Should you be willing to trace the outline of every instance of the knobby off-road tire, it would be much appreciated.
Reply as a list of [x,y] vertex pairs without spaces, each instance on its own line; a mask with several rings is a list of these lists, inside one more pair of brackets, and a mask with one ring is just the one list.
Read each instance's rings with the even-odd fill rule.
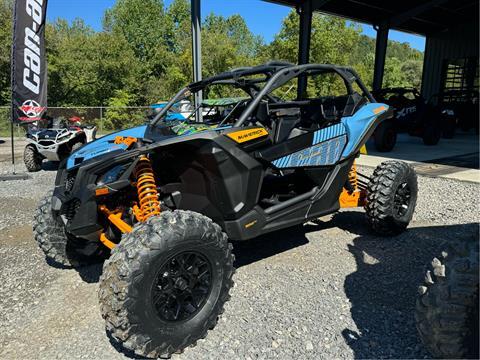
[[26,168],[28,172],[37,172],[43,169],[42,168],[43,157],[41,156],[33,145],[27,145],[24,150],[24,161]]
[[442,136],[442,128],[441,124],[432,123],[428,123],[427,125],[426,123],[424,130],[423,129],[422,139],[425,145],[429,146],[433,146],[438,144]]
[[72,236],[66,236],[63,224],[61,224],[53,217],[51,209],[51,202],[53,191],[50,191],[40,202],[35,214],[33,224],[33,230],[35,239],[41,249],[44,253],[48,263],[57,267],[77,267],[97,263],[104,260],[107,252],[100,243],[96,244],[81,239],[77,239]]
[[[229,292],[233,284],[232,277],[234,273],[232,247],[219,226],[203,215],[189,211],[165,211],[159,216],[150,218],[146,223],[137,224],[132,232],[125,235],[120,244],[113,250],[110,258],[104,265],[103,274],[100,281],[99,296],[102,317],[106,320],[107,332],[127,349],[139,355],[153,358],[160,357],[168,357],[174,353],[182,352],[186,347],[196,344],[197,340],[205,337],[209,329],[213,329],[223,311],[224,304],[229,298]],[[178,303],[186,295],[178,295],[177,284],[185,281],[175,275],[181,273],[190,285],[205,280],[205,276],[187,273],[194,266],[178,265],[177,259],[190,254],[196,254],[205,260],[202,266],[210,265],[209,290],[203,290],[205,302],[197,304],[196,311],[182,312],[187,317],[179,321],[167,321],[159,308],[164,310]],[[155,297],[158,292],[169,290],[176,295],[173,299],[168,295],[167,300],[161,301]],[[182,264],[188,264],[187,260]]]
[[479,246],[478,237],[473,236],[470,240],[462,241],[450,245],[438,258],[434,258],[428,268],[423,285],[419,287],[419,296],[416,303],[416,310],[415,315],[417,328],[422,341],[433,356],[441,358],[459,359],[464,358],[479,359],[479,306],[478,302],[479,288]]
[[398,234],[405,230],[412,219],[416,204],[418,188],[416,174],[412,167],[405,163],[400,161],[387,161],[380,164],[374,171],[367,188],[367,195],[365,208],[367,219],[374,231],[380,235],[386,236]]
[[392,151],[396,144],[397,138],[397,132],[394,125],[393,120],[386,120],[380,123],[374,133],[374,141],[377,151],[382,152],[388,152]]

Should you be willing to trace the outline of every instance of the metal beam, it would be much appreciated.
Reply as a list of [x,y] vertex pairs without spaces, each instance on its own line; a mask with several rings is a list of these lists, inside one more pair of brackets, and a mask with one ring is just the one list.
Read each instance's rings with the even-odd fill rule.
[[[193,72],[194,82],[202,81],[202,67],[201,26],[201,0],[191,0],[191,8],[192,30],[192,42]],[[200,106],[202,102],[202,91],[195,93],[195,109],[197,109],[195,116],[195,120],[198,122],[203,122],[202,114],[202,110]]]
[[378,90],[382,88],[384,72],[385,65],[386,53],[388,42],[388,38],[389,28],[386,26],[381,26],[377,28],[375,55],[374,74],[373,83],[373,89],[374,91]]
[[[309,63],[311,38],[312,18],[313,11],[312,6],[312,0],[305,0],[298,8],[297,10],[300,16],[299,42],[298,63],[300,65]],[[305,93],[307,84],[307,80],[305,76],[299,76],[298,81],[297,97],[301,99],[304,93]]]
[[432,0],[422,4],[408,10],[400,14],[391,17],[388,21],[390,27],[396,27],[412,18],[416,17],[419,15],[432,8],[443,4],[449,0]]
[[323,6],[330,2],[332,0],[313,0],[312,9],[313,11],[320,10],[324,7]]

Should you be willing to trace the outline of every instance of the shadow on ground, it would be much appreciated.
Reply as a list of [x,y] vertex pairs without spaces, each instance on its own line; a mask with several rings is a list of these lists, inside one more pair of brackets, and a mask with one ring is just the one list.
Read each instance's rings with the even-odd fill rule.
[[42,164],[42,170],[47,171],[57,171],[59,166],[60,162],[56,161],[44,161]]
[[[357,236],[348,247],[357,264],[357,270],[345,278],[344,287],[345,293],[351,304],[351,316],[356,325],[355,329],[345,328],[342,333],[345,340],[352,350],[355,358],[418,358],[429,357],[417,336],[414,319],[414,307],[418,285],[422,282],[425,267],[439,251],[445,241],[452,241],[478,234],[479,228],[478,224],[470,224],[446,226],[415,227],[396,237],[386,238],[373,235],[365,221],[364,212],[349,211],[335,214],[330,221],[319,221],[269,234],[250,241],[234,242],[235,267],[239,268],[286,251],[308,244],[307,233],[336,227],[353,234]],[[102,264],[77,269],[83,280],[90,283],[98,282],[102,269]],[[126,351],[109,336],[112,346],[130,358],[138,358],[134,353]]]
[[446,242],[454,241],[473,236],[478,236],[479,224],[466,224],[462,225],[421,227],[408,229],[404,234],[391,238],[377,238],[367,235],[358,236],[348,248],[357,262],[357,271],[347,276],[344,283],[345,292],[351,303],[351,314],[357,329],[345,329],[342,334],[346,342],[353,350],[355,358],[420,358],[430,356],[425,351],[418,338],[414,320],[414,309],[418,285],[422,282],[425,272],[425,267],[441,250]]

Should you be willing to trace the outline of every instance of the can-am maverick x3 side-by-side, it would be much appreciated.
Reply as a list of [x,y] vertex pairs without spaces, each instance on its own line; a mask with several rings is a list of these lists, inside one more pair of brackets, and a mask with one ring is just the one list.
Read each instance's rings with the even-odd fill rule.
[[[378,167],[371,178],[358,174],[354,163],[361,149],[380,122],[393,115],[387,105],[376,102],[352,69],[330,65],[296,65],[274,62],[259,66],[232,70],[189,85],[180,91],[149,124],[109,135],[85,146],[70,156],[58,172],[54,191],[46,196],[36,213],[34,227],[35,237],[50,262],[71,266],[91,263],[107,256],[99,286],[99,301],[109,334],[126,348],[146,357],[168,356],[194,344],[216,325],[233,284],[234,258],[229,240],[248,240],[273,231],[300,224],[346,207],[364,206],[369,224],[380,235],[396,234],[404,230],[412,219],[417,195],[416,175],[410,166],[402,162],[388,161]],[[200,90],[207,99],[197,107],[217,107],[212,116],[204,116],[204,123],[164,121],[170,106],[184,99],[190,99]],[[308,86],[304,96],[297,97],[295,88],[298,79],[305,79]]]

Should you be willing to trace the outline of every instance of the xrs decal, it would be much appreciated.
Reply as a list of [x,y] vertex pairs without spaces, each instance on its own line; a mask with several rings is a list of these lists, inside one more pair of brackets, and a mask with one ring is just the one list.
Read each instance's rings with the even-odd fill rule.
[[276,160],[272,164],[278,168],[288,168],[299,167],[318,166],[333,165],[339,160],[347,141],[347,137],[344,135],[321,143],[300,151],[294,153]]
[[398,119],[413,113],[416,111],[416,106],[412,106],[414,107],[404,108],[396,113],[398,114],[397,115],[396,118],[398,118]]
[[314,134],[312,142],[312,146],[303,150],[296,152],[273,161],[273,165],[279,168],[299,167],[310,166],[322,166],[334,164],[338,161],[345,147],[347,138],[346,135],[346,129],[344,125],[340,123],[317,131]]

